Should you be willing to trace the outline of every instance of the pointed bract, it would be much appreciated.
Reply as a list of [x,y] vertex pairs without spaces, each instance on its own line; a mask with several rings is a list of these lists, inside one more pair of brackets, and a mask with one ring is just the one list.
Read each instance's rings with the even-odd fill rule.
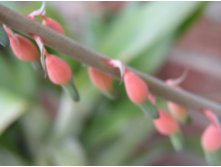
[[43,16],[47,13],[46,12],[45,10],[46,4],[43,0],[41,7],[39,9],[35,10],[28,15],[27,17],[34,20],[36,16]]
[[108,63],[110,65],[113,67],[118,68],[120,72],[121,77],[122,79],[125,72],[125,66],[121,61],[117,60],[109,60]]

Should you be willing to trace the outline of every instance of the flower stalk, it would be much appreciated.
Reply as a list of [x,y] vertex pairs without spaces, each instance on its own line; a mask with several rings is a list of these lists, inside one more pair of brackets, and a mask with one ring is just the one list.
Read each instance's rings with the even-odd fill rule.
[[[76,60],[84,64],[95,67],[104,72],[107,73],[117,79],[121,78],[118,70],[106,65],[103,60],[108,58],[103,55],[84,46],[73,40],[68,37],[58,33],[43,25],[37,22],[27,18],[24,16],[0,4],[0,21],[8,26],[13,29],[27,36],[31,36],[31,34],[35,34],[41,37],[44,41],[46,45],[64,54],[68,55],[72,57]],[[173,101],[185,107],[197,110],[204,108],[208,108],[212,110],[217,113],[217,115],[221,116],[221,105],[217,103],[202,97],[195,95],[183,90],[179,90],[175,88],[171,87],[167,85],[162,81],[149,75],[139,72],[134,69],[128,67],[126,68],[134,72],[142,78],[148,85],[151,91],[156,95],[164,98],[168,100]]]

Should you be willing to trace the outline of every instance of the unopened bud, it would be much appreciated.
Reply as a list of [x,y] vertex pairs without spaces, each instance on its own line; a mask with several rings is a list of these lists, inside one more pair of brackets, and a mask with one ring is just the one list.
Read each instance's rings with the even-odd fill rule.
[[13,52],[15,56],[21,60],[31,62],[35,61],[39,56],[39,53],[37,49],[33,43],[29,40],[26,38],[22,36],[17,34],[12,34],[14,35],[9,35],[10,45]]
[[42,16],[43,20],[43,25],[47,26],[48,27],[59,33],[64,34],[64,31],[61,25],[59,24],[61,23],[59,23],[53,19],[45,16]]
[[49,78],[54,84],[61,85],[67,84],[71,80],[72,76],[72,71],[69,65],[62,59],[58,57],[51,54],[48,54],[46,57],[46,65],[47,73]]
[[103,72],[92,67],[89,67],[89,75],[92,82],[95,87],[99,90],[106,95],[111,97],[113,93],[113,90],[112,77],[104,73]]
[[214,152],[221,148],[221,131],[216,125],[212,124],[210,124],[204,131],[201,138],[201,144],[204,150],[208,152]]
[[178,132],[179,132],[179,125],[176,121],[170,114],[163,111],[159,110],[159,118],[154,120],[154,124],[156,129],[157,129],[157,131],[163,135],[169,136],[174,134]]
[[137,75],[134,73],[130,71],[126,71],[124,75],[124,82],[127,94],[129,98],[133,103],[137,104],[141,104],[145,102],[147,100],[149,92],[147,84]]

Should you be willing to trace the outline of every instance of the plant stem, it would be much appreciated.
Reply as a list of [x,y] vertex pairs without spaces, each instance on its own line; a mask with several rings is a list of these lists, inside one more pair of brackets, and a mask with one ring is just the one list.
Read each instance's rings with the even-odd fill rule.
[[[118,70],[107,65],[108,64],[104,63],[110,59],[101,54],[93,50],[86,47],[66,36],[62,35],[39,23],[35,21],[31,20],[24,16],[0,4],[0,21],[16,31],[22,34],[30,37],[34,34],[39,36],[43,38],[46,45],[62,53],[72,57],[76,60],[84,64],[95,67],[117,79],[120,79],[120,74]],[[152,92],[156,95],[177,103],[188,108],[190,108],[198,110],[204,108],[208,108],[214,111],[221,116],[221,105],[215,102],[211,101],[207,99],[190,93],[183,90],[174,89],[158,79],[146,74],[139,72],[134,69],[127,67],[129,69],[135,72],[145,80],[149,87]]]

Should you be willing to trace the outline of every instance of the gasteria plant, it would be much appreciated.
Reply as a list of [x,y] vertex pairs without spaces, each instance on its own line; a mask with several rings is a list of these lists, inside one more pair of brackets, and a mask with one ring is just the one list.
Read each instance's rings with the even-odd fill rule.
[[[72,71],[69,65],[62,59],[54,55],[48,53],[45,48],[44,45],[44,40],[37,36],[33,36],[36,41],[41,51],[41,61],[43,68],[48,75],[50,80],[55,84],[60,85],[64,88],[69,95],[76,101],[79,101],[80,99],[78,91],[72,79]],[[59,33],[64,34],[64,31],[62,27],[58,22],[53,19],[46,16],[45,15],[46,11],[45,10],[45,4],[43,3],[41,8],[29,14],[29,17],[33,19],[37,16],[40,16],[43,20],[42,24],[50,28]]]
[[[186,109],[173,102],[168,102],[168,107],[171,113],[168,113],[160,109],[158,111],[154,96],[151,94],[148,86],[144,80],[137,73],[132,71],[133,70],[126,69],[124,73],[123,70],[120,71],[128,97],[134,104],[138,106],[144,111],[150,114],[151,117],[154,118],[153,123],[157,131],[163,135],[168,136],[171,138],[173,145],[175,145],[175,149],[180,149],[180,143],[181,130],[179,125],[176,121],[176,119],[182,122],[186,119],[187,114]],[[45,70],[51,82],[55,84],[66,88],[70,93],[72,89],[76,94],[76,88],[72,84],[72,71],[70,66],[62,59],[55,55],[48,53],[44,46],[44,40],[39,36],[32,34],[39,47],[40,52],[43,57],[43,61],[42,66],[45,60]],[[92,81],[96,88],[100,90],[104,93],[109,92],[107,93],[111,94],[113,90],[112,77],[99,70],[94,67],[89,67],[89,74]],[[38,15],[43,20],[42,24],[51,28],[60,34],[64,34],[62,26],[56,21],[46,16],[45,16],[45,11],[41,10],[33,13],[29,18],[34,19]],[[216,144],[211,146],[214,148],[215,146],[218,148],[220,143]],[[77,94],[73,99],[78,99]],[[214,138],[210,140],[216,141]],[[207,144],[207,150],[207,152],[209,147]],[[203,147],[208,143],[207,141]],[[114,129],[120,129],[119,127]],[[110,128],[111,130],[115,128]],[[115,150],[113,152],[117,153]],[[106,133],[103,135],[106,136]],[[83,109],[88,107],[89,105]],[[64,117],[60,118],[63,119]]]

